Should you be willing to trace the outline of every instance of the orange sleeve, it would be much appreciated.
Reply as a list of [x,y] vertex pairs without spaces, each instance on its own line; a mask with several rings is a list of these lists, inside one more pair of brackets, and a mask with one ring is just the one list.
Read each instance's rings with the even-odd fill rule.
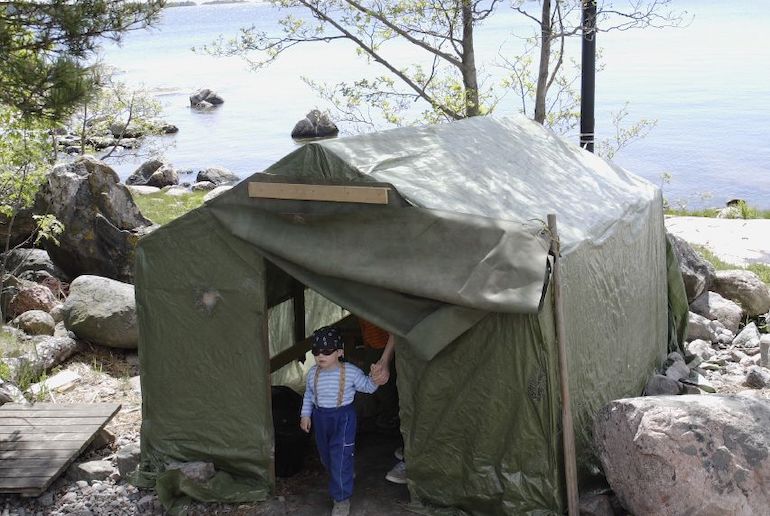
[[364,344],[373,349],[382,349],[386,346],[389,336],[388,332],[369,322],[363,319],[359,318],[360,327]]

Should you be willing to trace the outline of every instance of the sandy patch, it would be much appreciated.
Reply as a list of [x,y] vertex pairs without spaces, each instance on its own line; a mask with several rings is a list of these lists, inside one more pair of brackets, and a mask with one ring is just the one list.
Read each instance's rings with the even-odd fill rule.
[[692,244],[705,246],[723,261],[740,266],[745,266],[752,263],[759,263],[770,264],[770,219],[722,219],[702,217],[670,217],[664,222],[668,231]]

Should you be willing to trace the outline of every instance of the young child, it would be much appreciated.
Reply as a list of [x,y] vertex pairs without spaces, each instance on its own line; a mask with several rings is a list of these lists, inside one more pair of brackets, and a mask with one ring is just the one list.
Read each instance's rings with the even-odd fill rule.
[[356,391],[372,393],[379,387],[355,365],[339,361],[343,355],[343,341],[338,330],[332,327],[322,327],[312,335],[312,352],[317,363],[308,371],[307,384],[302,406],[300,424],[302,431],[309,432],[313,427],[321,460],[330,476],[329,491],[334,501],[332,516],[348,516],[350,508],[350,500],[353,490],[354,465],[353,461],[356,431],[356,414],[352,403]]

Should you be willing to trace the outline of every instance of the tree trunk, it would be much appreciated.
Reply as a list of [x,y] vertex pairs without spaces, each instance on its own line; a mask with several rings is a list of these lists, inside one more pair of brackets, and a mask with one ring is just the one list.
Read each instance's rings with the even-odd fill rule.
[[462,39],[463,54],[462,55],[462,76],[464,88],[465,102],[465,113],[468,117],[481,115],[479,101],[477,75],[475,63],[475,55],[473,37],[473,31],[474,25],[472,1],[465,0],[462,5],[463,34]]
[[543,0],[541,20],[541,39],[539,65],[539,69],[536,92],[534,121],[543,124],[546,116],[546,105],[547,85],[550,59],[552,35],[551,12],[551,0]]

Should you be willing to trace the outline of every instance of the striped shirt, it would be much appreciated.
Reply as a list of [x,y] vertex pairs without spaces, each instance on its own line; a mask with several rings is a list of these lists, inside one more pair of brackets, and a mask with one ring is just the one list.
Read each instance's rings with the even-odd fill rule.
[[[345,362],[345,383],[341,407],[353,402],[356,391],[368,393],[373,393],[378,387],[369,376],[356,366]],[[340,366],[330,370],[320,370],[318,380],[318,406],[325,408],[336,408],[339,392],[340,371],[342,364]],[[301,417],[309,417],[316,402],[315,381],[316,370],[319,366],[315,365],[308,371],[307,382],[301,412]]]

